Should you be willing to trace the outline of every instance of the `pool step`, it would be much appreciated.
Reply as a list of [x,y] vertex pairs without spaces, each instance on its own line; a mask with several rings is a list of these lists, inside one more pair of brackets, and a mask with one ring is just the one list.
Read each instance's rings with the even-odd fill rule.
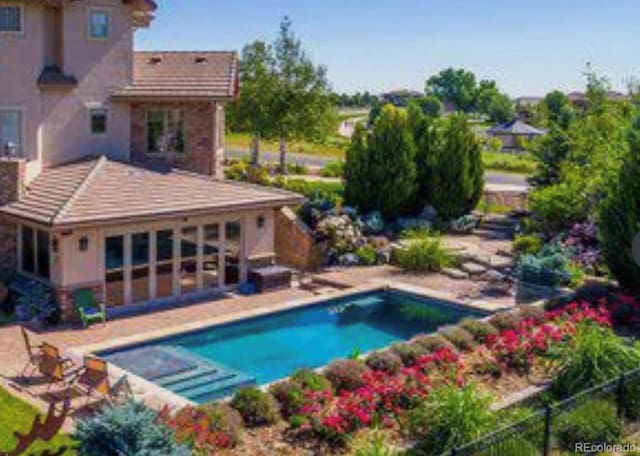
[[160,378],[156,380],[159,385],[193,401],[199,403],[220,399],[230,395],[236,390],[245,386],[252,386],[256,384],[256,380],[247,374],[201,357],[180,347],[170,346],[165,349],[196,363],[197,368],[192,370]]
[[210,367],[199,367],[198,369],[185,372],[172,376],[157,379],[156,382],[166,388],[179,387],[181,384],[204,380],[211,382],[215,382],[225,380],[234,376],[234,372],[224,371],[212,366]]
[[223,398],[231,395],[237,390],[243,387],[256,385],[256,380],[246,375],[240,374],[224,381],[213,384],[206,384],[180,391],[177,393],[197,403],[203,403]]

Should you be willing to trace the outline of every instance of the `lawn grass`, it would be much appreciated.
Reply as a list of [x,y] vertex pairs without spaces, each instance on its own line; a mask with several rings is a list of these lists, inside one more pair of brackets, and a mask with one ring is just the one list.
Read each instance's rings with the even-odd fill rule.
[[484,151],[483,154],[483,162],[486,170],[502,171],[523,174],[531,174],[536,170],[537,166],[536,162],[529,155],[519,155],[507,153]]
[[[507,153],[484,151],[482,159],[486,170],[499,171],[522,174],[531,174],[536,170],[537,164],[529,155],[519,155]],[[349,145],[349,139],[337,135],[329,137],[325,143],[319,144],[303,141],[294,142],[289,145],[289,152],[296,154],[313,155],[341,160],[345,158],[346,150]],[[251,146],[251,135],[247,133],[226,133],[226,148],[233,149],[249,150]],[[279,147],[278,142],[271,140],[261,140],[261,150],[278,152]]]
[[[305,141],[295,141],[289,144],[289,153],[313,155],[341,159],[345,157],[345,151],[349,143],[349,139],[331,135],[324,144],[318,144]],[[226,133],[226,147],[229,149],[236,149],[249,150],[251,146],[251,135],[248,133]],[[279,149],[278,141],[270,140],[261,140],[260,146],[262,151],[270,151],[277,152]]]
[[[12,395],[7,391],[0,387],[0,451],[5,451],[13,450],[17,442],[13,432],[17,431],[24,433],[28,432],[33,422],[34,416],[39,412],[36,408],[26,403]],[[71,438],[60,433],[49,442],[37,441],[29,448],[25,454],[40,454],[42,451],[47,450],[54,452],[65,446],[71,447],[75,444]],[[69,449],[63,455],[68,456],[76,454],[74,450]]]

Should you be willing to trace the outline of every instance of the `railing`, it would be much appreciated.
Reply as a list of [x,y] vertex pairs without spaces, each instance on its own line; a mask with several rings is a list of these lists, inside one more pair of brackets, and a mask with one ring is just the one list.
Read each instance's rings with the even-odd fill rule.
[[[558,419],[571,412],[580,406],[595,400],[604,400],[612,402],[615,406],[618,418],[624,424],[640,424],[640,413],[631,418],[625,415],[626,393],[631,389],[640,388],[640,368],[622,374],[616,378],[581,392],[576,395],[556,403],[547,405],[543,408],[537,410],[525,418],[486,435],[477,440],[459,447],[455,447],[440,456],[548,456],[559,446],[554,432],[554,425]],[[605,443],[614,444],[620,442],[583,442],[589,444],[600,444]],[[634,405],[640,408],[640,403]],[[640,394],[637,390],[634,394]],[[594,421],[599,417],[593,417]]]

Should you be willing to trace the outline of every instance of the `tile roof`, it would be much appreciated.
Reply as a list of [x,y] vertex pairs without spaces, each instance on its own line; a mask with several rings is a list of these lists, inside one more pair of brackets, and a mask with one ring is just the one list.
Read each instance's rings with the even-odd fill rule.
[[133,165],[100,157],[73,163],[46,170],[28,187],[25,195],[16,202],[0,208],[0,212],[10,216],[56,227],[117,223],[125,221],[153,220],[188,215],[211,214],[250,209],[269,208],[299,204],[302,200],[301,196],[288,191],[228,181],[215,180],[209,177],[168,168],[148,165]]
[[237,90],[237,56],[235,52],[217,51],[219,52],[207,51],[200,52],[194,51],[161,51],[153,52],[134,52],[134,73],[132,85],[116,92],[113,97],[124,99],[224,99],[229,100],[235,97]]

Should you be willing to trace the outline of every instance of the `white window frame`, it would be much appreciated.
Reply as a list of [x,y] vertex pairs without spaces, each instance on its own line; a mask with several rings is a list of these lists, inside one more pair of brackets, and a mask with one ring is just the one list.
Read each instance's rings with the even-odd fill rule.
[[[92,7],[87,10],[87,36],[90,41],[103,42],[109,40],[111,35],[112,21],[112,16],[110,8],[100,7]],[[106,36],[94,36],[92,28],[92,18],[94,14],[105,14],[107,21],[107,32]]]
[[[92,136],[97,137],[103,137],[108,135],[110,122],[110,118],[109,111],[106,107],[97,106],[95,107],[89,107],[89,132]],[[94,113],[99,113],[104,113],[105,119],[105,132],[93,132],[93,119]]]
[[4,30],[0,30],[0,36],[5,35],[16,35],[20,36],[24,35],[25,31],[25,10],[24,5],[19,4],[15,3],[10,3],[6,4],[0,4],[0,8],[5,7],[18,8],[20,12],[20,30],[18,31]]
[[[23,107],[13,106],[6,106],[0,105],[0,112],[5,111],[9,112],[11,111],[20,112],[20,139],[19,150],[17,156],[19,158],[27,158],[25,153],[26,127],[26,119],[25,110]],[[0,143],[0,156],[4,156],[4,145]]]
[[[154,157],[181,157],[186,156],[187,150],[187,138],[185,116],[185,110],[178,108],[167,108],[161,107],[159,108],[150,108],[145,110],[145,154]],[[172,150],[162,151],[159,150],[155,151],[150,150],[149,137],[149,117],[151,112],[162,112],[163,116],[163,132],[166,137],[169,127],[169,113],[171,112],[180,114],[182,125],[183,150],[179,151]]]

